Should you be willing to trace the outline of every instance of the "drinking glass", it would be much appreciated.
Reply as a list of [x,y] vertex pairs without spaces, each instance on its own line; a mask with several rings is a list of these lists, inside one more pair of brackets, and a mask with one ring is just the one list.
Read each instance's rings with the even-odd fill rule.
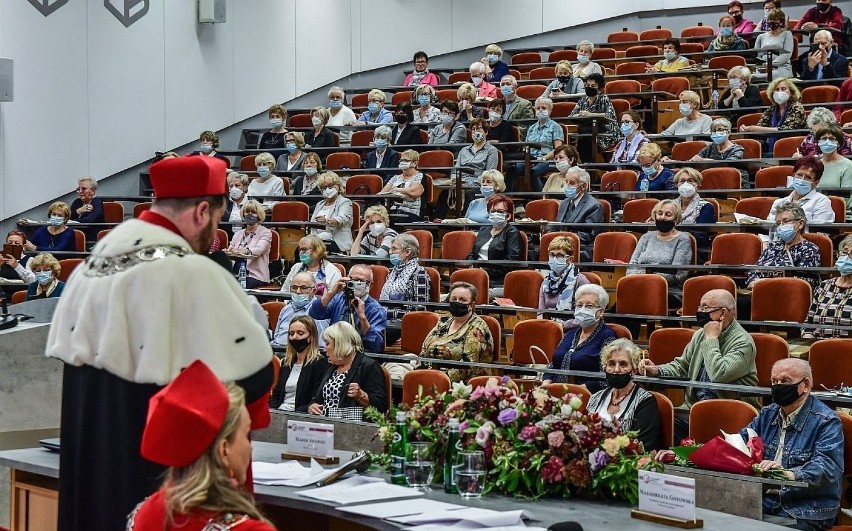
[[453,468],[453,481],[457,488],[460,495],[464,498],[480,498],[485,486],[485,480],[487,472],[484,452],[480,451],[460,451],[457,455],[456,463]]
[[427,490],[428,486],[432,481],[434,472],[434,463],[432,447],[430,443],[422,442],[414,442],[410,444],[408,460],[407,458],[404,467],[405,473],[409,486],[423,490]]

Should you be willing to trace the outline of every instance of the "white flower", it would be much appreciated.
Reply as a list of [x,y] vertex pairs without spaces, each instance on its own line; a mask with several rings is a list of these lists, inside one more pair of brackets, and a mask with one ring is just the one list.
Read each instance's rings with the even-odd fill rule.
[[496,377],[492,377],[487,380],[485,387],[486,389],[499,387],[499,381]]
[[469,397],[472,391],[472,386],[465,384],[461,382],[453,382],[452,385],[452,396],[455,398],[465,398]]
[[569,405],[575,410],[579,410],[582,406],[582,401],[580,397],[575,395],[570,398]]
[[573,409],[571,405],[567,404],[562,404],[560,408],[560,413],[564,416],[570,416],[573,411]]

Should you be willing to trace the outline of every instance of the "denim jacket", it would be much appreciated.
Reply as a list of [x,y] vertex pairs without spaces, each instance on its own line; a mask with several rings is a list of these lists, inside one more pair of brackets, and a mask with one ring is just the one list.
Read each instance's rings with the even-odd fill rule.
[[[784,468],[794,472],[796,480],[809,483],[809,487],[781,487],[780,492],[780,507],[796,519],[813,520],[833,519],[839,511],[844,460],[844,441],[841,422],[836,413],[813,396],[808,396],[787,433],[781,463]],[[761,437],[764,443],[764,459],[773,459],[776,453],[781,433],[781,409],[776,403],[763,408],[749,426]],[[778,507],[778,499],[772,495],[764,495],[764,512]],[[740,434],[747,440],[747,435],[744,429]]]

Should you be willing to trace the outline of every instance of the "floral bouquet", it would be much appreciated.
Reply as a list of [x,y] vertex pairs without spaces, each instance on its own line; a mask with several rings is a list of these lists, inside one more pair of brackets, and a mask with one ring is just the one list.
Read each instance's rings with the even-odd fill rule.
[[[546,495],[569,496],[580,493],[592,493],[626,500],[634,504],[638,502],[638,469],[661,469],[661,462],[652,454],[646,454],[633,432],[623,433],[618,425],[603,421],[597,414],[585,411],[579,396],[567,394],[562,398],[556,398],[539,388],[521,394],[506,385],[508,379],[491,378],[485,386],[472,390],[470,386],[454,383],[450,392],[434,397],[421,397],[407,412],[410,441],[432,442],[436,463],[436,480],[439,480],[446,443],[446,426],[449,418],[459,419],[462,448],[484,451],[488,468],[485,491],[494,491],[521,497],[537,498]],[[394,431],[394,411],[385,416],[374,410],[368,411],[366,416],[379,424],[378,436],[386,445],[385,456],[378,456],[377,462],[388,463],[387,455]]]
[[672,449],[678,457],[677,464],[722,472],[745,475],[754,475],[782,480],[788,479],[785,469],[774,469],[766,471],[762,471],[759,466],[763,459],[763,441],[752,428],[747,428],[748,441],[744,441],[740,433],[728,434],[722,431],[722,436],[716,436],[705,444],[697,445],[692,439],[684,439],[681,446]]

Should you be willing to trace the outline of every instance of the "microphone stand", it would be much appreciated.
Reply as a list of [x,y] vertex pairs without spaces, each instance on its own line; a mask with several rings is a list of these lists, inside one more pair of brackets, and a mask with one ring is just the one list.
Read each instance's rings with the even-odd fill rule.
[[0,291],[0,330],[10,329],[18,325],[18,317],[15,315],[10,315],[8,312],[7,302],[4,294]]

